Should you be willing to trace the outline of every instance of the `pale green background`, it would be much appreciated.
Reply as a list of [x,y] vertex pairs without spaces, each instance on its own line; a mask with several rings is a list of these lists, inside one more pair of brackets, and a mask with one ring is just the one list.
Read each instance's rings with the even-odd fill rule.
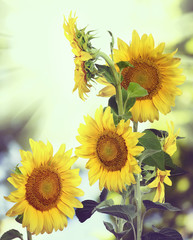
[[[78,92],[72,93],[74,82],[74,63],[70,45],[63,33],[63,15],[68,16],[71,10],[78,16],[77,24],[80,29],[88,25],[87,30],[96,30],[96,39],[92,41],[94,46],[109,54],[109,47],[110,37],[106,30],[111,30],[115,37],[115,41],[119,37],[130,44],[132,31],[136,29],[140,36],[144,33],[153,34],[156,45],[164,41],[167,47],[167,51],[174,51],[173,45],[190,33],[183,31],[184,27],[188,29],[193,27],[192,21],[188,21],[188,16],[181,16],[180,0],[120,0],[116,1],[102,0],[95,1],[87,0],[78,1],[50,0],[0,0],[0,32],[6,34],[6,38],[0,37],[1,43],[7,50],[2,52],[0,69],[1,73],[0,86],[0,118],[1,122],[11,119],[15,121],[33,110],[34,114],[26,126],[36,126],[33,135],[34,140],[51,141],[56,151],[61,143],[66,143],[68,149],[73,148],[79,144],[75,139],[80,122],[83,122],[83,115],[89,114],[93,116],[96,109],[100,104],[107,106],[108,99],[95,97],[101,87],[95,84],[88,98],[84,103],[78,96]],[[105,240],[112,236],[104,228],[103,221],[108,219],[103,215],[96,214],[84,224],[79,223],[77,219],[70,221],[68,226],[63,232],[59,231],[50,235],[39,235],[33,239],[77,239],[81,240],[90,239],[95,240],[100,239]],[[80,199],[93,199],[99,194],[98,183],[91,187],[89,187],[86,173],[84,175],[81,187],[85,192],[85,196]],[[26,234],[13,219],[6,217],[0,226],[1,234],[11,228],[15,228]],[[182,125],[189,115],[178,119],[171,113],[166,116],[161,116],[162,122],[173,118],[177,126]],[[18,151],[21,147],[16,145],[10,156],[14,156],[15,164],[21,160]],[[186,108],[192,99],[191,93],[181,100]],[[84,166],[85,160],[78,159],[76,166]],[[149,122],[140,125],[140,130],[150,127]],[[29,136],[25,136],[25,149],[29,149],[28,140]],[[0,210],[3,217],[8,207],[2,208]],[[3,207],[6,203],[2,196],[0,201]],[[182,128],[182,133],[187,133]],[[6,69],[11,70],[7,74]],[[166,130],[166,125],[162,125]]]

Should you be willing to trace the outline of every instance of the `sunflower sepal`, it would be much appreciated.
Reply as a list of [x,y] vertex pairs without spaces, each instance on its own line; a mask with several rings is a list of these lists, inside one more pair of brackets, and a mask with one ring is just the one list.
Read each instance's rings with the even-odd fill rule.
[[16,221],[21,224],[22,224],[23,218],[23,214],[19,215],[15,218],[15,222]]
[[130,62],[126,61],[121,61],[115,64],[119,67],[120,72],[125,68],[130,67],[134,67]]
[[19,164],[17,164],[14,170],[14,173],[17,174],[22,174],[22,173],[19,168],[19,166],[18,168]]
[[111,31],[108,31],[109,35],[110,33],[111,39],[110,45],[111,57],[113,61],[113,55],[114,41],[114,37]]

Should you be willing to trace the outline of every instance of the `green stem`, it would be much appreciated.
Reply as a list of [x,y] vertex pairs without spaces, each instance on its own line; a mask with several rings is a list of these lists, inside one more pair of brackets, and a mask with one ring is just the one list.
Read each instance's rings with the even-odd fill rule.
[[124,114],[123,102],[122,97],[121,85],[119,83],[116,88],[116,99],[118,107],[118,113],[120,116]]
[[[141,205],[142,201],[141,197],[140,182],[141,174],[137,174],[136,177],[135,195],[135,196],[137,207],[137,240],[141,240],[142,229],[141,222],[142,218],[141,220],[142,211],[141,209],[142,203]],[[133,131],[136,132],[137,132],[138,124],[137,122],[133,122]]]
[[32,240],[32,235],[28,230],[27,233],[27,240]]
[[137,240],[136,235],[135,227],[134,226],[132,221],[131,223],[130,223],[133,231],[134,239],[135,240]]
[[120,74],[116,71],[114,63],[112,59],[107,55],[103,52],[99,51],[101,52],[98,52],[98,56],[102,57],[107,63],[111,69],[116,83],[115,89],[116,87],[116,100],[118,107],[118,113],[120,116],[124,114],[123,102],[122,97],[121,85],[119,84],[121,83]]
[[107,63],[111,69],[117,85],[120,83],[119,75],[115,68],[114,62],[112,60],[108,55],[103,52],[100,51],[96,54],[99,56],[103,58]]

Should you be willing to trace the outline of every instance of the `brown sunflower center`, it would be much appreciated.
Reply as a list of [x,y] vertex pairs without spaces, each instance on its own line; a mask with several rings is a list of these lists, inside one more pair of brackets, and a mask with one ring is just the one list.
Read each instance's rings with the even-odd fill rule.
[[126,89],[127,89],[130,82],[135,82],[137,83],[148,91],[148,95],[147,96],[136,98],[141,100],[148,99],[152,99],[153,95],[155,95],[160,87],[160,77],[156,65],[149,61],[144,62],[142,61],[131,61],[131,62],[134,66],[134,68],[130,67],[124,68],[122,72],[123,79],[122,84],[122,86]]
[[57,203],[60,195],[61,188],[60,179],[57,173],[56,173],[48,167],[42,167],[38,168],[35,168],[32,173],[29,177],[26,184],[26,199],[29,203],[31,205],[36,209],[41,211],[45,211],[50,209],[56,206]]
[[111,132],[109,132],[105,134],[101,136],[100,136],[97,142],[97,148],[96,146],[97,152],[97,154],[100,161],[106,169],[110,171],[114,171],[121,170],[122,167],[124,167],[127,160],[127,155],[128,153],[125,141],[123,137],[118,135],[118,134]]

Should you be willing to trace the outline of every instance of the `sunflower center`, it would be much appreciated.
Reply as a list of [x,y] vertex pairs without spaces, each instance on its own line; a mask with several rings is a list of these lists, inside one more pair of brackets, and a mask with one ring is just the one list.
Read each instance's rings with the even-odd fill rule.
[[141,100],[148,99],[152,99],[153,95],[155,95],[160,87],[160,77],[157,68],[152,62],[148,61],[145,62],[141,61],[131,61],[131,62],[134,66],[134,68],[130,67],[124,68],[122,72],[123,79],[122,84],[122,86],[126,89],[127,89],[130,82],[135,82],[137,83],[148,91],[148,95],[147,96],[136,98]]
[[32,173],[29,177],[26,184],[26,198],[30,205],[31,205],[36,209],[41,211],[45,211],[50,209],[56,206],[57,203],[60,195],[61,187],[60,179],[57,173],[56,173],[48,167],[42,167],[38,168],[35,168]]
[[97,148],[96,146],[97,152],[97,154],[100,161],[103,165],[104,167],[110,171],[114,171],[121,170],[122,167],[124,167],[127,160],[127,155],[128,153],[125,141],[122,137],[117,134],[112,132],[109,132],[105,134],[101,136],[100,136],[97,142]]

